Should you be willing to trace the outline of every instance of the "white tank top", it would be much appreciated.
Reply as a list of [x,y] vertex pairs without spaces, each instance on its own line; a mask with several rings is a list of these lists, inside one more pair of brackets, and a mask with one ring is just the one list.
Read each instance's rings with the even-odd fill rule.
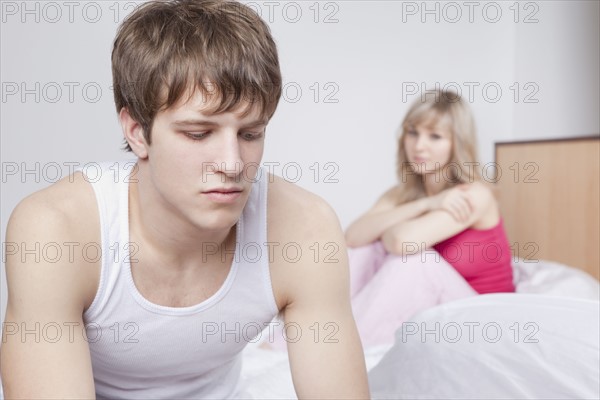
[[[237,226],[237,238],[234,258],[229,274],[221,287],[214,295],[198,304],[187,307],[170,307],[154,304],[143,297],[135,286],[128,261],[135,258],[135,246],[129,246],[128,193],[128,178],[135,161],[121,161],[87,164],[82,171],[94,188],[99,210],[101,233],[101,273],[99,287],[93,302],[83,315],[91,357],[97,398],[153,399],[158,398],[233,398],[246,395],[238,392],[242,362],[241,353],[247,343],[260,340],[261,332],[278,312],[270,280],[266,222],[268,175],[262,167],[259,172]],[[87,258],[94,258],[94,249],[86,249]]]

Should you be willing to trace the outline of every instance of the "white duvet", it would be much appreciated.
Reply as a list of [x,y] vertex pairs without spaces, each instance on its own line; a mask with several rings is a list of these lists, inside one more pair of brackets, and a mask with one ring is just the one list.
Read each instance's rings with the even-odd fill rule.
[[[580,271],[558,263],[546,261],[532,262],[519,259],[513,263],[517,294],[489,294],[445,304],[425,311],[415,316],[398,331],[395,346],[365,348],[365,356],[373,398],[405,399],[525,398],[540,399],[581,398],[600,399],[600,335],[599,331],[600,305],[600,286],[597,280]],[[244,352],[243,390],[256,399],[296,399],[286,353],[270,351],[251,344]]]
[[412,324],[405,325],[396,333],[396,343],[369,374],[370,386],[373,398],[380,399],[594,399],[600,398],[599,303],[595,301],[534,294],[489,294],[442,305],[419,314]]

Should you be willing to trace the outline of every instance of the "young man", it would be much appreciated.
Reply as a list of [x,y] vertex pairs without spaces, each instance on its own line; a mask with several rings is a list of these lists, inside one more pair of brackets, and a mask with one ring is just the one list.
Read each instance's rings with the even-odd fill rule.
[[112,55],[115,100],[128,149],[138,157],[135,165],[103,163],[93,177],[82,170],[23,200],[13,212],[7,228],[7,243],[19,243],[21,249],[39,249],[51,244],[55,252],[38,257],[7,251],[6,265],[9,294],[1,354],[2,380],[6,398],[231,398],[239,396],[241,350],[267,326],[266,336],[276,332],[269,323],[279,311],[284,315],[292,374],[298,398],[369,398],[363,353],[351,311],[345,240],[334,212],[320,198],[259,168],[267,123],[275,111],[281,92],[281,78],[276,47],[264,21],[240,3],[211,0],[148,2],[129,16],[118,32]]

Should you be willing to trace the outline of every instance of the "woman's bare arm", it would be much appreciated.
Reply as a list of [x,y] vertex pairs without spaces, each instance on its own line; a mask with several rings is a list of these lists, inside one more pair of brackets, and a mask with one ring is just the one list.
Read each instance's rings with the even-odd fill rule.
[[384,232],[393,226],[421,215],[430,210],[428,198],[423,198],[397,206],[395,201],[398,197],[398,187],[394,187],[386,192],[376,203],[371,209],[348,227],[345,236],[348,247],[357,247],[369,244],[381,238]]
[[452,203],[446,204],[442,203],[436,208],[436,199],[431,198],[431,203],[432,210],[414,219],[393,225],[384,232],[381,239],[386,250],[390,253],[398,255],[417,253],[461,232],[470,227],[497,206],[491,190],[482,184],[474,183],[461,188],[457,187],[450,189],[445,193],[440,194],[463,196],[468,199],[469,209],[460,211],[454,207]]

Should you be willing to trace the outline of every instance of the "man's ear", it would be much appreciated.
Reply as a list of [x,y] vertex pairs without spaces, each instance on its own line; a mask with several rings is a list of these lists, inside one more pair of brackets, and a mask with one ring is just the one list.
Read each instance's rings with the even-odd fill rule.
[[146,159],[148,156],[148,145],[144,136],[144,132],[143,128],[130,114],[127,108],[123,107],[120,111],[119,118],[123,132],[125,138],[134,153],[139,159]]

